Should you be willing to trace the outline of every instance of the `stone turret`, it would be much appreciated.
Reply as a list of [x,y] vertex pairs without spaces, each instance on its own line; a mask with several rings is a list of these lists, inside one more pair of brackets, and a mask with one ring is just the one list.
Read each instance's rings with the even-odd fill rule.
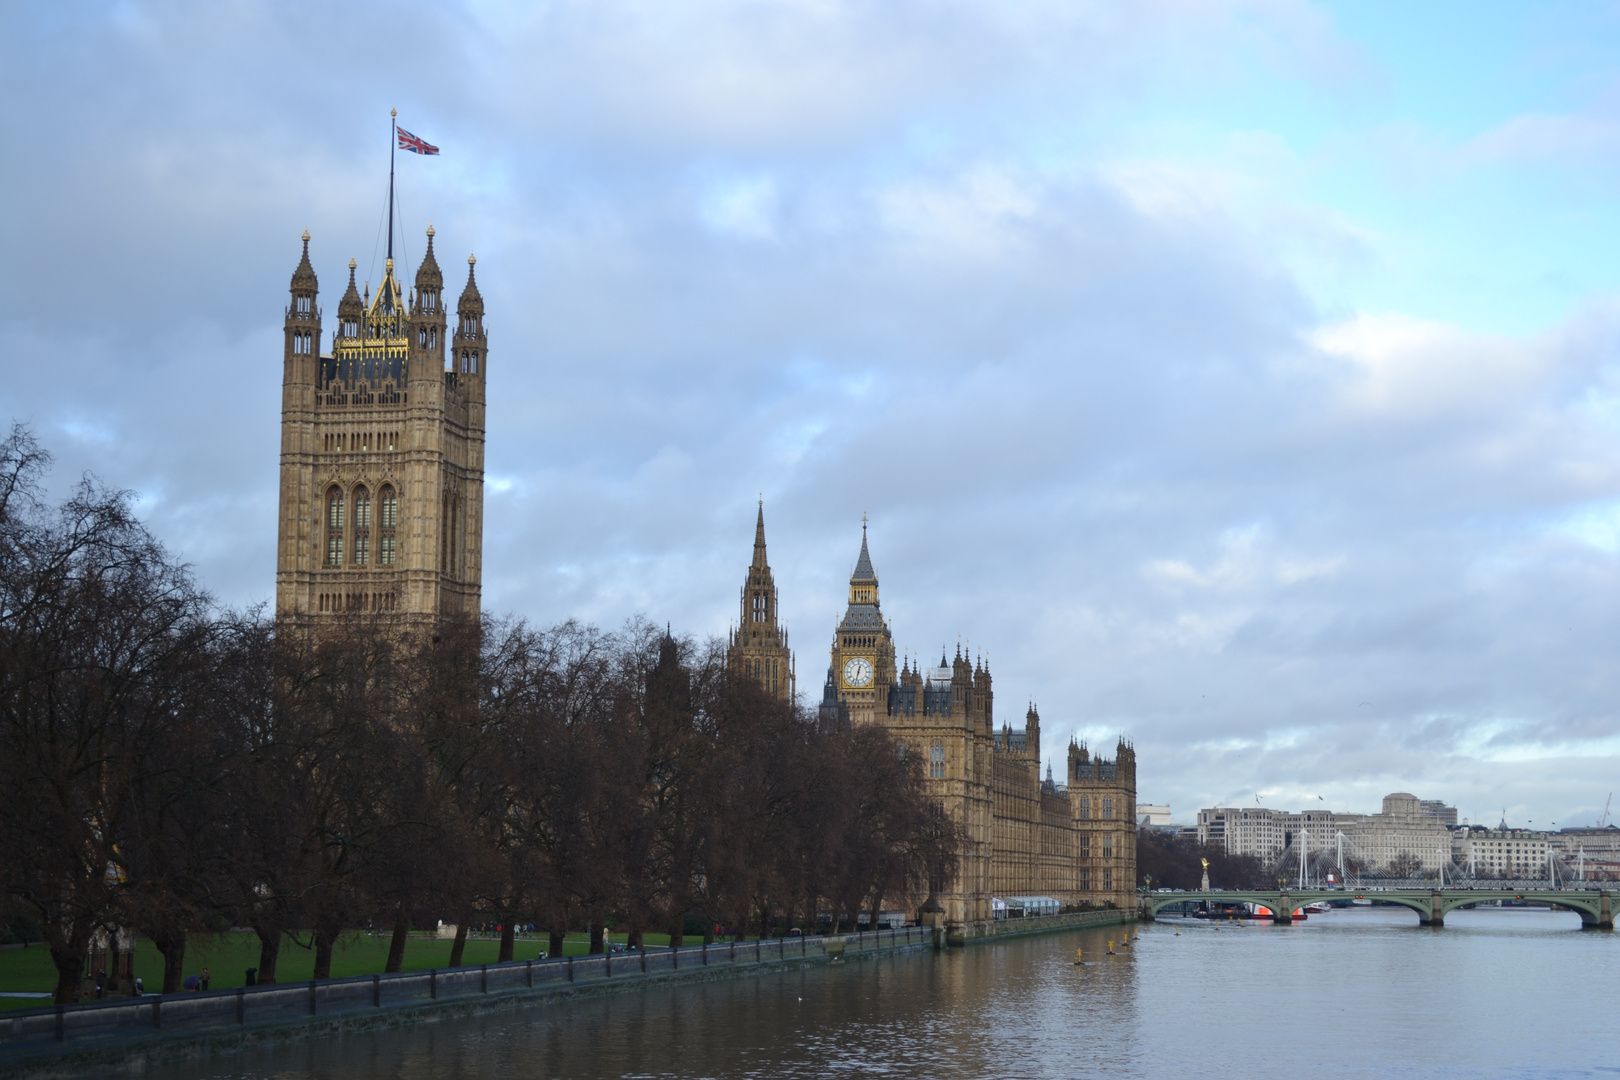
[[734,670],[751,676],[768,690],[790,703],[795,698],[795,678],[793,658],[788,646],[787,634],[778,617],[778,594],[768,560],[761,499],[758,508],[753,556],[741,590],[739,620],[729,639],[728,662]]

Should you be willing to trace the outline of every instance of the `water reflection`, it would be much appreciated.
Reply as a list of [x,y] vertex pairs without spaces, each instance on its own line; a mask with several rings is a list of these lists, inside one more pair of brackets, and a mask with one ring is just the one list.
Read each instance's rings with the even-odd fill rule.
[[[1620,943],[1612,933],[1580,932],[1574,915],[1532,911],[1458,912],[1443,930],[1421,930],[1409,911],[1339,911],[1292,927],[1160,923],[1143,929],[1134,947],[1107,957],[1107,942],[1120,928],[1031,939],[934,955],[927,953],[561,1003],[152,1070],[186,1078],[407,1078],[411,1080],[634,1077],[1253,1077],[1290,1069],[1318,1076],[1552,1076],[1620,1073],[1620,1044],[1610,1028]],[[1075,947],[1084,946],[1088,963],[1073,965]]]

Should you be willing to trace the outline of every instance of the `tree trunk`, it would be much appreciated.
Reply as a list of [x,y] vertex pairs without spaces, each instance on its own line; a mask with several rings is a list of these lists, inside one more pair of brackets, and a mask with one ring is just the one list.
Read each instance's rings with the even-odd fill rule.
[[87,952],[81,942],[76,948],[71,942],[62,947],[51,946],[51,954],[58,976],[54,997],[55,1004],[73,1004],[79,1000]]
[[396,973],[401,971],[410,927],[411,905],[409,901],[402,901],[399,906],[394,927],[389,951],[385,964],[385,973]]
[[604,936],[605,927],[600,922],[593,920],[590,925],[590,939],[589,954],[594,955],[601,954],[605,951]]
[[514,959],[515,952],[515,937],[516,927],[509,917],[502,925],[498,959],[498,962],[508,962]]
[[261,941],[259,964],[256,975],[257,983],[261,985],[272,985],[276,983],[276,970],[283,933],[279,927],[274,929],[263,928],[255,929]]
[[315,962],[312,978],[318,980],[329,979],[331,975],[331,964],[334,944],[337,936],[336,931],[326,930],[315,931]]
[[175,933],[163,933],[152,936],[152,943],[164,958],[164,973],[162,993],[169,994],[180,992],[184,974],[184,958],[186,943],[186,936],[183,930]]
[[643,932],[639,924],[635,924],[629,930],[627,936],[627,949],[640,950],[643,948]]
[[879,917],[881,910],[881,901],[884,893],[880,890],[874,893],[872,902],[870,926],[873,931],[880,929],[879,921]]
[[679,948],[683,943],[683,922],[678,922],[672,926],[669,935],[669,943],[672,948]]
[[463,964],[464,951],[468,932],[468,916],[464,914],[457,924],[448,966],[457,968]]
[[770,937],[771,914],[768,907],[762,902],[760,912],[760,920],[759,939],[764,940]]
[[563,957],[565,936],[564,932],[556,929],[549,932],[548,955],[553,958]]

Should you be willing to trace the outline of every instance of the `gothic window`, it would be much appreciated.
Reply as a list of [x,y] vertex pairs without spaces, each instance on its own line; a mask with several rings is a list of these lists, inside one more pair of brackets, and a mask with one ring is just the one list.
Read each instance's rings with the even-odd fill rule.
[[341,490],[335,487],[329,490],[327,498],[327,528],[326,565],[332,567],[341,566],[343,556],[344,500]]
[[470,371],[471,374],[478,374],[478,354],[474,352],[469,353]]
[[1114,837],[1112,833],[1107,833],[1102,836],[1102,855],[1105,859],[1113,857],[1114,851]]
[[436,334],[436,328],[430,328],[428,332],[428,346],[431,348],[436,348],[437,343]]
[[1112,868],[1104,868],[1102,872],[1102,887],[1104,891],[1112,891],[1113,887],[1113,872]]
[[930,779],[942,779],[945,775],[945,749],[941,741],[935,739],[930,748],[929,773]]
[[1110,796],[1102,799],[1102,816],[1103,820],[1114,820],[1114,815],[1113,800]]
[[765,621],[766,599],[763,594],[756,593],[752,599],[752,621],[757,622],[761,622]]
[[1090,891],[1091,887],[1091,876],[1089,868],[1082,868],[1079,873],[1079,887],[1081,891]]
[[427,346],[427,331],[424,327],[419,330],[419,345],[423,346]]
[[363,486],[355,488],[353,499],[354,538],[353,543],[353,564],[357,566],[365,566],[369,564],[371,513],[371,504],[368,490]]
[[1091,838],[1089,834],[1082,834],[1080,837],[1080,856],[1083,858],[1089,858],[1091,853]]
[[1091,802],[1089,797],[1082,796],[1080,800],[1080,811],[1079,815],[1082,820],[1091,820]]

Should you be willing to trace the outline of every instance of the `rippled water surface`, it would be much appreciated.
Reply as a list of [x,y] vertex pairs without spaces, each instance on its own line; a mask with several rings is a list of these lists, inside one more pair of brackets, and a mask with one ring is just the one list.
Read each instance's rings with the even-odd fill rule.
[[[1334,912],[1292,927],[1166,921],[1142,927],[1135,947],[1109,958],[1106,942],[1123,928],[1055,935],[935,954],[927,953],[531,1006],[485,1016],[155,1068],[151,1074],[195,1078],[383,1078],[481,1080],[540,1077],[1242,1077],[1455,1077],[1620,1076],[1620,941],[1613,932],[1581,932],[1575,915],[1519,909],[1452,913],[1445,929],[1419,929],[1410,911],[1354,909]],[[1085,947],[1085,966],[1072,964],[1077,945]]]

